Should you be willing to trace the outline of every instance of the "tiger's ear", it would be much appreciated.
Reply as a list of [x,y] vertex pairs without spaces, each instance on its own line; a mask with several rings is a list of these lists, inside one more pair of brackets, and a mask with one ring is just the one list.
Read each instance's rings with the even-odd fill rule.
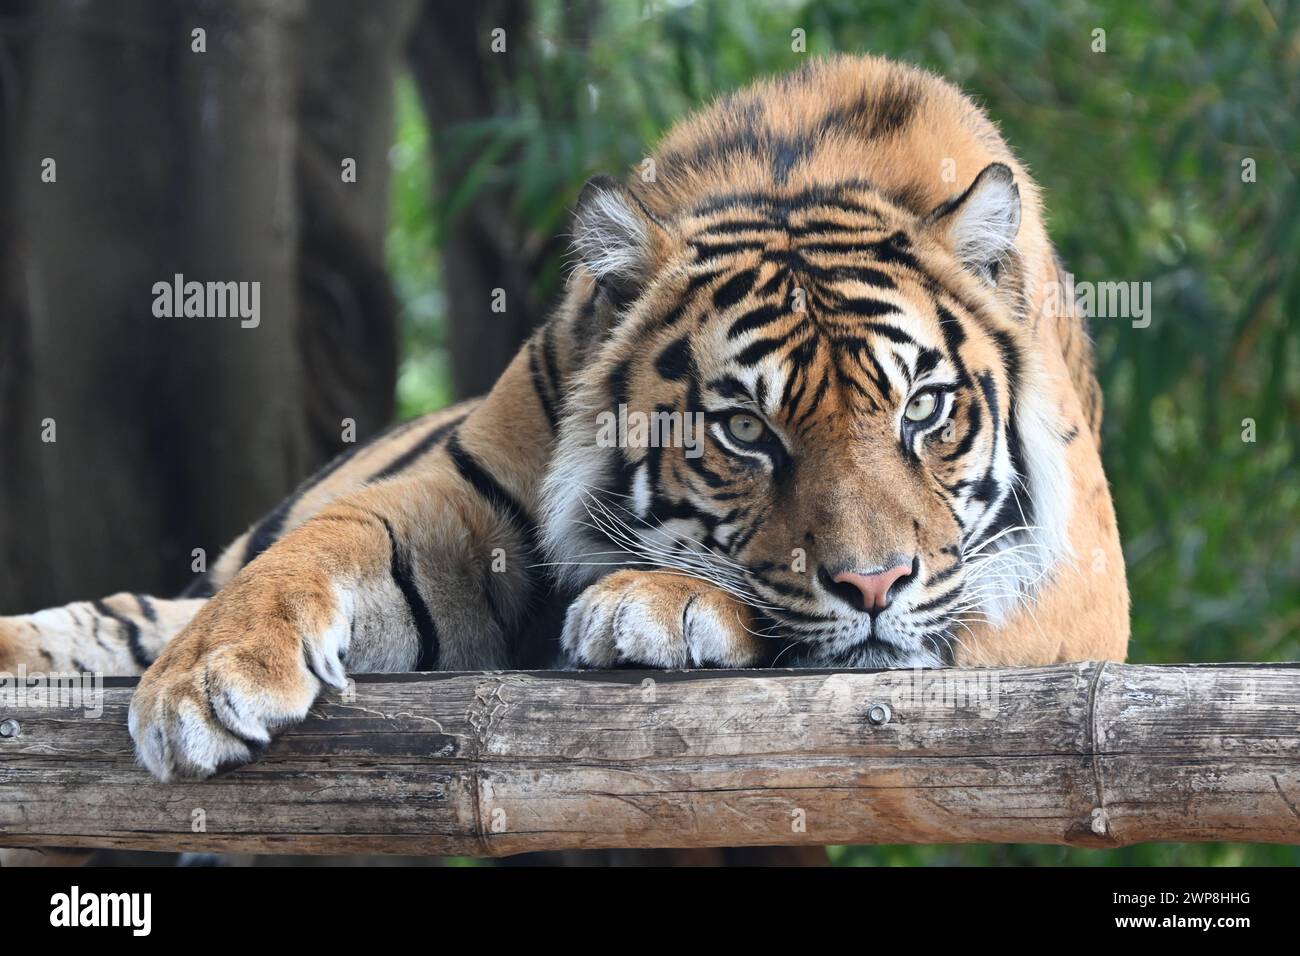
[[609,176],[597,176],[585,185],[574,209],[573,246],[579,261],[602,287],[608,290],[617,302],[634,298],[650,277],[657,239],[661,228],[649,212],[623,184]]
[[995,162],[985,167],[966,191],[959,196],[940,205],[930,214],[929,221],[942,231],[949,245],[965,267],[995,285],[1002,268],[1017,254],[1016,239],[1021,219],[1021,204],[1019,190],[1012,171],[1006,164]]

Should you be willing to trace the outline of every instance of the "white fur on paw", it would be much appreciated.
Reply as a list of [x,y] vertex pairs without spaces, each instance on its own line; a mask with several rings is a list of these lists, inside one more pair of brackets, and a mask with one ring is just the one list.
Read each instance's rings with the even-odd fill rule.
[[325,632],[302,638],[300,672],[294,686],[259,687],[233,648],[219,648],[206,655],[201,672],[175,675],[166,672],[146,677],[129,705],[128,726],[141,764],[160,781],[206,779],[223,767],[250,762],[269,742],[275,730],[303,719],[325,683],[341,690],[347,686],[343,660],[350,638],[350,604],[344,604],[345,595],[340,593],[340,611]]
[[150,688],[132,697],[127,723],[140,761],[149,772],[162,781],[207,779],[223,767],[248,763],[269,743],[274,729],[305,718],[320,684],[308,674],[299,691],[287,699],[283,692],[261,693],[238,682],[222,680],[215,658],[210,664],[201,687],[194,692]]
[[587,589],[568,609],[561,640],[562,647],[569,659],[580,666],[604,668],[630,663],[665,669],[707,666],[742,667],[757,662],[757,646],[744,632],[740,620],[725,621],[728,605],[696,594],[685,607],[669,608],[654,605],[665,598],[655,588],[639,592],[633,587],[621,591],[598,584]]
[[346,689],[347,683],[344,661],[350,644],[353,603],[352,592],[343,588],[335,588],[338,611],[329,627],[321,634],[305,636],[304,641],[304,654],[311,672],[320,682],[340,690]]
[[702,598],[689,602],[683,613],[685,634],[691,655],[695,660],[716,666],[738,668],[752,666],[757,663],[761,655],[759,644],[745,630],[745,626],[730,605]]
[[129,711],[128,726],[136,747],[137,757],[149,772],[163,782],[185,779],[203,779],[212,775],[223,765],[246,762],[254,756],[249,745],[226,730],[202,711],[200,705],[192,698],[180,699],[169,709],[164,698],[160,696],[152,700],[151,708],[154,712],[151,719],[142,715],[134,698]]

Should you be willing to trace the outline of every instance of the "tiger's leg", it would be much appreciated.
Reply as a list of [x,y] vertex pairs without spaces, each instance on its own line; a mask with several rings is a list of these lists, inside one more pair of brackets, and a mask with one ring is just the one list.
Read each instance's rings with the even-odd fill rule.
[[181,631],[205,603],[203,599],[162,600],[124,591],[101,600],[78,602],[25,615],[0,617],[0,671],[12,672],[21,666],[29,672],[71,672],[122,675],[140,674],[155,660],[167,642]]
[[550,452],[550,434],[523,356],[515,361],[486,400],[369,475],[356,490],[336,495],[311,517],[270,544],[211,599],[143,677],[130,706],[129,725],[141,762],[161,779],[207,777],[223,764],[249,761],[277,729],[301,719],[324,686],[345,687],[345,671],[505,667],[510,661],[506,639],[542,585],[531,515],[536,513],[535,489]]
[[207,599],[224,587],[244,566],[281,537],[316,514],[338,496],[400,474],[429,455],[474,405],[467,402],[402,424],[336,458],[224,550],[176,601],[125,592],[100,600],[77,602],[28,614],[0,618],[0,671],[12,672],[22,665],[29,672],[72,671],[120,676],[140,674],[156,659],[165,644],[186,626]]
[[[533,585],[529,572],[533,557],[527,535],[469,487],[443,474],[374,487],[340,499],[246,568],[204,608],[144,676],[131,704],[129,725],[143,764],[161,780],[203,778],[225,765],[251,760],[278,729],[301,720],[324,687],[345,688],[347,671],[508,668],[508,636],[519,624]],[[651,667],[756,666],[771,658],[774,644],[756,635],[750,610],[708,582],[656,572],[620,571],[589,587],[567,613],[563,644],[575,662],[588,666],[639,665]]]
[[338,499],[248,565],[204,607],[143,677],[130,706],[129,726],[142,763],[161,780],[207,777],[221,766],[250,760],[279,728],[302,719],[324,686],[344,688],[346,669],[387,671],[507,667],[507,635],[530,595],[530,545],[527,534],[444,462],[420,475],[372,486]]

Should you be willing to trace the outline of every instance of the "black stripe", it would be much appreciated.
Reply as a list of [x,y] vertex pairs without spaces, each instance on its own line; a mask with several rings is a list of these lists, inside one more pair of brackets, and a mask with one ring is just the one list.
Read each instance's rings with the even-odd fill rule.
[[548,391],[547,385],[542,373],[541,365],[538,359],[538,351],[536,345],[529,343],[529,367],[532,384],[543,410],[545,416],[553,432],[558,429],[558,418]]
[[911,368],[897,352],[890,351],[890,356],[896,367],[907,381],[909,389],[915,380],[915,377]]
[[702,262],[747,251],[760,251],[767,247],[763,241],[739,241],[727,243],[709,243],[696,240],[692,240],[689,244],[697,253],[697,260]]
[[[1015,472],[1026,483],[1026,494],[1023,500],[1015,496],[1018,508],[1022,509],[1021,522],[1027,525],[1034,525],[1034,501],[1028,493],[1028,482],[1030,477],[1023,453],[1018,418],[1018,405],[1022,363],[1019,349],[1009,333],[1002,331],[990,332],[1006,366],[1007,384],[1006,431],[1008,454]],[[1014,492],[1014,482],[1011,487]]]
[[819,381],[810,400],[806,403],[808,408],[793,422],[792,427],[798,431],[803,431],[808,420],[819,411],[821,402],[830,386],[830,379],[823,375]]
[[[551,384],[552,394],[557,402],[565,389],[558,362],[554,337],[555,323],[546,323],[542,333],[543,358],[546,372]],[[588,308],[594,310],[594,301]]]
[[759,231],[772,231],[775,227],[775,223],[769,219],[756,217],[747,219],[737,219],[716,221],[703,228],[699,235],[719,235],[724,236],[742,232]]
[[768,614],[780,622],[817,625],[831,623],[837,620],[834,616],[801,611],[789,607],[771,608]]
[[909,613],[917,615],[951,605],[962,592],[962,588],[960,585],[940,594],[928,601],[913,607]]
[[774,592],[783,596],[808,601],[814,600],[814,595],[811,590],[802,586],[790,584],[771,577],[767,575],[758,575],[763,584]]
[[973,499],[985,504],[991,503],[1003,489],[994,476],[997,447],[996,443],[1001,426],[1001,416],[998,400],[997,387],[990,372],[985,371],[977,374],[977,380],[985,399],[985,403],[990,415],[994,444],[991,450],[991,459],[988,463],[983,476],[973,484],[971,494]]
[[366,445],[354,445],[337,456],[323,468],[305,481],[258,524],[250,535],[242,564],[247,565],[273,544],[279,537],[289,514],[305,494],[339,469]]
[[963,561],[959,559],[955,561],[946,568],[934,574],[925,584],[928,587],[934,587],[953,576],[957,571],[963,567]]
[[839,303],[836,309],[836,313],[850,312],[863,317],[874,317],[897,313],[901,311],[895,304],[872,298],[849,298]]
[[1009,488],[999,504],[997,513],[981,536],[981,546],[987,543],[1010,528],[1028,523],[1029,503],[1022,506],[1018,495],[1014,495],[1014,483]]
[[960,348],[967,337],[961,321],[940,303],[936,301],[935,306],[939,321],[940,329],[945,341],[949,359],[957,369],[959,384],[969,386],[971,382],[970,375],[960,353]]
[[978,402],[972,401],[969,406],[968,419],[968,430],[952,453],[943,456],[943,461],[955,461],[968,453],[980,432],[982,423],[982,414]]
[[133,621],[115,612],[102,600],[97,600],[92,603],[94,608],[100,615],[110,618],[123,626],[128,646],[134,663],[142,669],[146,669],[153,663],[153,659],[145,650],[141,642],[139,626]]
[[866,248],[859,238],[846,238],[841,240],[824,239],[820,241],[801,244],[797,247],[800,253],[861,253]]
[[863,245],[862,250],[870,254],[878,261],[890,263],[919,271],[924,272],[917,260],[908,250],[911,241],[901,232],[897,232],[883,240]]
[[845,191],[874,191],[875,185],[863,179],[848,179],[837,183],[814,186],[791,195],[781,196],[766,192],[756,191],[725,194],[700,203],[690,211],[697,215],[703,216],[730,209],[740,209],[747,213],[755,213],[784,218],[793,213],[801,213],[817,207],[865,215],[875,221],[882,220],[879,210],[861,204],[854,199],[844,195]]
[[390,574],[403,596],[419,637],[420,650],[413,669],[417,671],[432,671],[437,669],[440,649],[437,629],[429,608],[419,590],[413,575],[409,556],[399,543],[393,528],[387,519],[381,518],[390,541],[391,552],[390,565]]
[[784,316],[784,312],[782,308],[775,305],[763,305],[743,315],[734,321],[727,332],[727,339],[734,339],[771,324]]
[[835,234],[858,234],[864,231],[869,231],[878,225],[878,219],[874,218],[867,222],[863,222],[847,220],[841,221],[813,218],[802,221],[796,225],[789,226],[786,231],[792,236],[802,238],[826,233]]
[[101,615],[92,615],[92,636],[99,645],[107,650],[110,649],[101,636]]
[[721,476],[712,471],[704,464],[703,456],[693,457],[687,456],[685,460],[685,465],[702,478],[711,489],[725,487],[729,482]]
[[915,375],[920,377],[933,370],[937,365],[942,356],[939,351],[921,345],[916,363]]
[[705,387],[725,398],[736,399],[753,399],[741,382],[733,376],[726,375],[721,378],[706,383]]
[[[922,638],[922,643],[943,662],[945,666],[952,666],[955,661],[955,649],[952,642],[950,630],[946,629],[937,633],[933,632],[925,634]],[[941,644],[939,638],[943,639]]]
[[856,281],[869,286],[891,290],[897,289],[897,285],[891,276],[882,270],[864,266],[839,265],[830,267],[824,267],[805,259],[799,262],[799,269],[813,278],[831,281]]
[[689,339],[683,336],[668,345],[660,354],[656,360],[655,366],[656,370],[661,377],[670,381],[678,381],[686,377],[691,371],[692,363]]
[[[395,424],[367,441],[348,448],[307,479],[258,524],[250,535],[242,565],[248,564],[278,540],[288,516],[304,495],[340,469],[360,451],[377,447],[384,440],[398,437],[420,426],[426,416]],[[210,597],[215,591],[210,582],[203,578],[192,583],[181,596],[190,597]]]
[[367,483],[382,481],[397,475],[438,446],[446,435],[463,421],[468,413],[465,413],[432,429],[428,435],[374,475],[367,479]]
[[134,594],[133,596],[139,606],[142,613],[148,622],[153,623],[157,623],[157,617],[156,610],[152,602],[147,596],[139,594]]
[[613,407],[616,409],[621,406],[626,406],[629,402],[629,379],[631,372],[631,360],[627,359],[619,363],[611,372],[608,378],[608,386],[611,394]]
[[205,571],[194,578],[178,596],[180,598],[210,598],[215,595],[216,591],[210,576],[209,572]]
[[835,107],[827,112],[820,123],[823,136],[839,130],[869,140],[894,135],[907,127],[916,113],[923,96],[922,84],[910,79],[901,79],[886,85],[865,90],[856,100],[848,104]]
[[535,551],[538,538],[537,527],[521,504],[495,480],[460,443],[458,434],[453,434],[447,444],[448,452],[461,477],[495,508],[506,513],[519,530],[527,539],[530,549]]
[[765,358],[790,344],[790,339],[785,337],[759,339],[752,343],[735,356],[733,360],[739,364],[746,366],[754,365]]
[[[890,379],[873,351],[869,349],[860,352],[855,352],[854,356],[872,380],[882,397],[887,403],[893,400],[893,389]],[[862,360],[863,354],[870,363],[872,369],[867,369]]]
[[729,307],[739,302],[749,294],[756,282],[758,274],[757,270],[751,269],[736,275],[729,279],[714,292],[713,299],[714,306],[720,309]]

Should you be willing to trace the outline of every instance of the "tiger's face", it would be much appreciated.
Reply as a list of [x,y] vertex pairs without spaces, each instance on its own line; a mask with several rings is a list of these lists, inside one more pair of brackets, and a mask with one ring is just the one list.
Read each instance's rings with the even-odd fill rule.
[[600,237],[587,261],[608,260],[591,308],[606,307],[611,327],[585,370],[565,421],[550,487],[553,519],[561,517],[570,543],[561,549],[572,581],[582,584],[611,566],[654,567],[707,579],[753,606],[782,651],[775,663],[839,666],[903,666],[948,664],[963,634],[997,620],[1028,592],[1045,566],[1026,457],[1045,439],[1024,408],[1026,357],[1014,241],[1020,207],[1010,169],[994,164],[961,196],[925,217],[904,210],[858,183],[788,195],[722,197],[664,223],[605,183],[579,207],[591,217],[579,234]]

